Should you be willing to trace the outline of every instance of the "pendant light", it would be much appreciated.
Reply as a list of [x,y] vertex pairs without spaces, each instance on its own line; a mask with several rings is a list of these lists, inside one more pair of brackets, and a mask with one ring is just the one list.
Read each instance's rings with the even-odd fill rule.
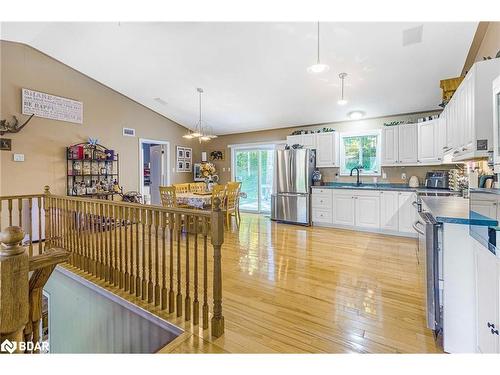
[[318,20],[317,27],[317,63],[312,65],[306,69],[310,73],[317,74],[321,73],[326,72],[329,70],[329,66],[320,62],[320,31],[319,26],[320,28],[319,22]]
[[348,104],[346,103],[348,102],[344,97],[344,81],[347,76],[347,73],[341,73],[340,72],[339,77],[341,81],[341,94],[340,98],[337,102],[337,104],[342,105]]
[[202,96],[203,92],[204,92],[202,88],[196,88],[199,95],[199,119],[194,128],[194,131],[189,130],[189,132],[182,137],[187,139],[198,138],[200,143],[203,141],[208,141],[212,139],[217,137],[213,132],[212,128],[208,125],[203,123],[202,116]]

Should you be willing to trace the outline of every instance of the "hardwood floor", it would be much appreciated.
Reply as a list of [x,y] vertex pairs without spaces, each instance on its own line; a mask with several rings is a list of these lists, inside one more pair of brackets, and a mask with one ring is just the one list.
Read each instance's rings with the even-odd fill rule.
[[425,328],[423,270],[416,257],[417,242],[412,239],[329,228],[303,227],[276,223],[263,216],[243,213],[240,231],[226,231],[223,249],[223,311],[226,326],[224,336],[214,340],[209,333],[155,309],[129,295],[92,278],[96,282],[183,328],[187,331],[160,352],[189,353],[197,352],[266,353],[426,353],[442,352],[435,344],[431,331]]

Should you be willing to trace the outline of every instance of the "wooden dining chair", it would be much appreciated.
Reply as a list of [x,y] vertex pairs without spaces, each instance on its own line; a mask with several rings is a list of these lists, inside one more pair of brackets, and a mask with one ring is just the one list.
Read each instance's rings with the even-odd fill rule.
[[190,183],[189,185],[189,188],[190,192],[195,193],[200,193],[205,191],[206,185],[204,182],[198,182],[194,183]]
[[232,216],[234,215],[238,229],[240,224],[240,219],[237,207],[238,203],[239,191],[239,186],[236,184],[228,184],[226,188],[226,200],[225,205],[226,221],[226,225],[229,230]]
[[219,185],[214,185],[212,190],[212,194],[211,205],[213,211],[215,207],[215,198],[219,198],[221,203],[219,208],[223,211],[225,210],[226,192],[226,187],[227,186],[218,184]]
[[243,183],[235,181],[231,181],[227,183],[227,186],[232,186],[236,187],[237,191],[236,196],[237,194],[236,203],[236,212],[235,210],[237,217],[237,223],[241,222],[240,209],[240,202],[241,184]]
[[176,188],[173,186],[159,186],[161,201],[163,207],[173,208],[177,208],[179,206],[177,205]]
[[189,193],[189,183],[183,183],[181,184],[174,184],[173,187],[175,188],[176,194]]

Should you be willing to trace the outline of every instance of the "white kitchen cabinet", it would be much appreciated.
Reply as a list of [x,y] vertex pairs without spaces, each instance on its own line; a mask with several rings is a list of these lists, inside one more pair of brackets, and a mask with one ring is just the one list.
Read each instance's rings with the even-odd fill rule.
[[418,150],[417,143],[418,137],[417,124],[408,124],[404,125],[399,125],[398,137],[399,141],[399,164],[416,164],[418,160]]
[[355,206],[354,201],[353,191],[349,190],[339,190],[333,192],[333,222],[337,224],[353,226],[355,223]]
[[476,242],[475,247],[475,267],[476,289],[476,306],[477,338],[477,350],[481,353],[499,353],[499,338],[498,331],[500,326],[499,315],[499,282],[498,261],[495,255],[483,246]]
[[430,164],[431,163],[439,163],[441,159],[441,150],[439,150],[439,119],[434,120],[422,122],[417,124],[418,142],[417,140],[418,150],[418,163]]
[[291,145],[298,144],[304,146],[304,148],[308,148],[315,149],[316,147],[316,134],[301,134],[299,135],[293,135],[287,136],[287,144],[291,146]]
[[316,133],[316,167],[334,167],[338,166],[338,138],[336,132],[327,132],[323,133]]
[[399,135],[398,126],[393,126],[389,127],[384,127],[382,130],[382,165],[396,165],[399,161]]
[[398,192],[392,191],[380,191],[380,228],[385,230],[398,231]]
[[492,92],[492,82],[500,72],[500,58],[476,62],[471,68],[447,105],[444,112],[447,125],[447,146],[453,150],[453,161],[462,161],[480,157],[488,157],[488,151],[493,150],[493,112],[491,96]]
[[355,225],[359,227],[372,228],[380,228],[380,198],[379,193],[375,191],[369,195],[365,194],[361,195],[354,195],[355,205]]
[[471,203],[471,209],[475,212],[486,217],[492,218],[496,218],[497,216],[497,208],[498,204],[497,201],[493,200],[480,200],[474,199]]
[[398,192],[398,224],[399,232],[411,234],[416,234],[415,230],[413,229],[413,225],[416,220],[416,210],[414,206],[413,207],[413,202],[416,201],[416,194],[412,192]]
[[312,188],[312,201],[311,205],[312,209],[312,219],[313,223],[326,224],[333,224],[333,189],[328,189]]
[[440,163],[441,161],[442,163],[444,154],[449,150],[446,143],[447,139],[446,117],[444,117],[443,112],[437,120],[436,129],[437,127],[437,149],[438,159]]

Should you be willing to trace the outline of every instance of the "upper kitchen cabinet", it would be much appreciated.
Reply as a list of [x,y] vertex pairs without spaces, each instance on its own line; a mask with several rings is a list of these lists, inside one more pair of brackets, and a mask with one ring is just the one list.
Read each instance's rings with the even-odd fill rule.
[[445,126],[440,119],[434,119],[436,120],[422,122],[417,124],[418,138],[417,144],[418,146],[418,163],[429,164],[437,164],[441,163],[442,157],[442,143],[440,139],[445,136]]
[[287,143],[290,145],[298,144],[304,146],[304,148],[316,149],[316,134],[300,134],[298,135],[293,135],[287,136]]
[[290,145],[299,144],[307,148],[316,149],[316,167],[338,167],[338,136],[336,132],[321,132],[323,133],[304,134],[287,136],[287,143]]
[[445,147],[451,152],[453,157],[452,161],[461,161],[488,156],[488,151],[493,150],[493,112],[491,96],[492,92],[492,82],[500,73],[500,59],[494,59],[477,62],[473,65],[447,105],[442,115],[446,118],[447,134]]
[[338,167],[338,137],[336,132],[326,132],[324,133],[316,133],[316,167]]
[[408,124],[402,125],[382,128],[382,165],[413,165],[417,164],[418,157],[417,140],[417,124]]

